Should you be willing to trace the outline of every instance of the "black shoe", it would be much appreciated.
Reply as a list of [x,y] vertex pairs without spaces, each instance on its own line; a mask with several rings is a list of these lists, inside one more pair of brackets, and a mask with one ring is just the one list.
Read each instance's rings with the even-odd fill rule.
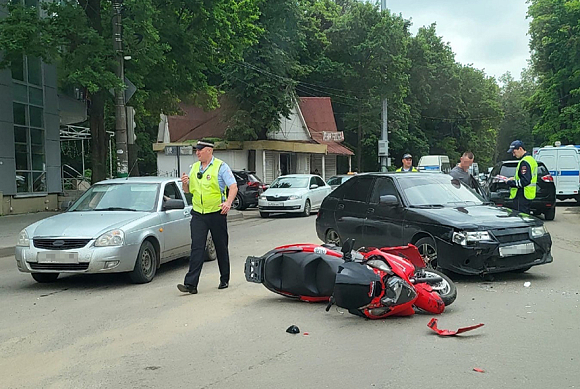
[[219,287],[218,285],[218,289],[223,289],[228,288],[229,285],[228,282],[220,282]]
[[184,293],[196,294],[198,293],[197,288],[190,285],[178,284],[177,286],[178,290]]

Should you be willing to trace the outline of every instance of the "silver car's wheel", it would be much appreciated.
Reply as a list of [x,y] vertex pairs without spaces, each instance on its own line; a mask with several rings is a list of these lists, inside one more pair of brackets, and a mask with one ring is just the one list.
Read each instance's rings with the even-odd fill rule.
[[341,242],[340,237],[336,231],[332,229],[331,229],[326,232],[325,241],[325,243],[334,245],[339,247],[341,246]]
[[208,234],[205,251],[204,254],[204,261],[213,261],[217,259],[217,254],[214,242],[211,236],[211,234]]
[[157,254],[153,244],[149,241],[144,241],[140,249],[135,265],[134,270],[129,273],[129,277],[133,283],[148,283],[154,278],[157,267]]
[[310,216],[311,212],[311,207],[310,200],[307,199],[305,203],[304,209],[302,215],[307,217]]

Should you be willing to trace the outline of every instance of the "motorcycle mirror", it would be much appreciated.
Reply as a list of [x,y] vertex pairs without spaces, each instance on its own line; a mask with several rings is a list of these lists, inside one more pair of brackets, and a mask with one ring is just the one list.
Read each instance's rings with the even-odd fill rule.
[[349,261],[352,260],[352,253],[351,255],[354,246],[355,240],[350,238],[348,240],[347,238],[343,244],[342,249],[343,257],[345,261]]

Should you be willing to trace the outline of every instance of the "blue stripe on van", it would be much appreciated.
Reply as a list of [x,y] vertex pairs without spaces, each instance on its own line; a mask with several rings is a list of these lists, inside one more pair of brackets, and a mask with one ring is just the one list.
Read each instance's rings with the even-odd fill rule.
[[424,170],[440,170],[440,167],[436,165],[434,166],[423,166]]
[[570,170],[568,171],[549,171],[551,175],[555,177],[558,176],[578,176],[580,175],[580,171],[574,171]]

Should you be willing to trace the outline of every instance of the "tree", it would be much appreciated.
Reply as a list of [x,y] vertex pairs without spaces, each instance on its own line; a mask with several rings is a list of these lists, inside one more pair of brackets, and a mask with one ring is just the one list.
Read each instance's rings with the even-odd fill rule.
[[539,119],[534,129],[534,136],[542,143],[552,143],[559,140],[564,144],[571,143],[580,144],[580,23],[580,2],[565,0],[530,0],[528,15],[531,19],[529,30],[533,73],[538,77],[538,88],[533,97],[531,108],[534,115],[538,115]]
[[117,55],[131,55],[132,59],[127,65],[126,75],[140,89],[133,103],[140,113],[148,112],[148,118],[158,118],[160,112],[175,112],[180,98],[194,99],[204,97],[203,101],[209,106],[217,105],[218,88],[209,82],[209,76],[217,71],[223,63],[233,58],[238,58],[244,47],[253,42],[260,29],[253,24],[258,15],[257,0],[217,0],[209,2],[178,0],[124,0],[124,53],[113,53],[110,19],[111,15],[111,0],[64,0],[42,4],[44,16],[40,17],[36,10],[19,4],[8,5],[9,15],[0,22],[0,50],[6,53],[4,67],[24,54],[42,57],[46,61],[56,62],[62,84],[86,87],[89,103],[89,118],[92,138],[91,147],[93,182],[106,178],[106,162],[107,148],[105,126],[105,106],[111,99],[108,90],[125,86],[115,75]]

